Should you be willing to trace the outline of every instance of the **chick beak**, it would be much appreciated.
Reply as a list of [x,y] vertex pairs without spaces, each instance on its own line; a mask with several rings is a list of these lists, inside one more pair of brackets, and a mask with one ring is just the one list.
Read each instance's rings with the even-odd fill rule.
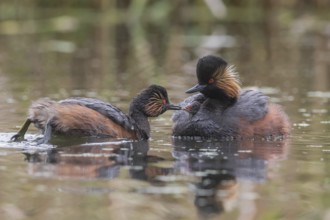
[[181,107],[176,105],[171,104],[167,104],[166,107],[167,110],[181,110]]

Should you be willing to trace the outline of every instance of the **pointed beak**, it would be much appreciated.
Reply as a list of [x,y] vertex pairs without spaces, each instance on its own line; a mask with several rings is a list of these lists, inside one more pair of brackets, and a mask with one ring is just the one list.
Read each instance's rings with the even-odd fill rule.
[[171,104],[167,104],[166,107],[167,110],[181,110],[181,107],[176,105]]
[[186,91],[186,93],[190,93],[199,92],[206,88],[208,86],[206,85],[196,84],[196,85]]

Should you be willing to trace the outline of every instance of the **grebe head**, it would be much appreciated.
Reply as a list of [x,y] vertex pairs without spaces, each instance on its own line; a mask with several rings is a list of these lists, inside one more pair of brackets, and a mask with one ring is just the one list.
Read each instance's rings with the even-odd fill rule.
[[193,101],[193,102],[186,106],[181,109],[184,110],[191,114],[192,115],[196,114],[199,110],[201,105],[201,103],[197,101]]
[[234,66],[228,64],[226,61],[219,57],[211,55],[208,55],[198,60],[196,73],[197,71],[198,84],[185,92],[187,93],[200,92],[207,96],[211,98],[222,98],[226,97],[236,99],[241,91],[240,82],[239,77],[235,70]]
[[166,89],[160,86],[156,85],[151,85],[140,93],[133,101],[131,105],[130,110],[130,111],[134,111],[131,108],[138,108],[148,117],[156,117],[168,110],[179,110],[182,108],[181,107],[171,104],[169,101]]

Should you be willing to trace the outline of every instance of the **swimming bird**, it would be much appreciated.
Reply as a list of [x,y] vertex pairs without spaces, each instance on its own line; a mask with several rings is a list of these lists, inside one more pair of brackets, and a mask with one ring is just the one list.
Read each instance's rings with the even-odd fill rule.
[[180,110],[179,106],[170,104],[166,89],[157,85],[151,85],[135,97],[130,104],[128,116],[118,108],[111,104],[92,98],[74,97],[58,101],[51,100],[47,98],[40,99],[32,104],[28,111],[28,116],[24,124],[17,134],[10,139],[16,141],[23,140],[26,132],[32,122],[36,127],[42,131],[43,137],[37,143],[47,143],[51,138],[52,134],[58,135],[75,136],[99,136],[115,138],[125,138],[137,140],[146,139],[150,138],[150,126],[148,121],[148,117],[156,117],[168,110]]
[[173,136],[194,136],[216,138],[258,138],[283,137],[288,135],[290,131],[290,125],[288,117],[280,105],[271,103],[268,96],[259,91],[253,90],[242,90],[238,73],[235,70],[234,66],[228,64],[225,60],[217,56],[209,55],[199,59],[196,70],[198,82],[195,86],[185,92],[188,93],[201,92],[187,98],[179,104],[183,109],[174,113],[172,118],[173,124]]

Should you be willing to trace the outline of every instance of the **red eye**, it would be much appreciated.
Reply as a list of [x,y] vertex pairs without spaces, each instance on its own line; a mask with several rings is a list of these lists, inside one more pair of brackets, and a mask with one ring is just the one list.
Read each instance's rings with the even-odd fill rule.
[[168,103],[167,102],[164,98],[162,101],[164,105]]
[[210,84],[214,83],[214,79],[212,78],[211,77],[208,81],[208,84]]

